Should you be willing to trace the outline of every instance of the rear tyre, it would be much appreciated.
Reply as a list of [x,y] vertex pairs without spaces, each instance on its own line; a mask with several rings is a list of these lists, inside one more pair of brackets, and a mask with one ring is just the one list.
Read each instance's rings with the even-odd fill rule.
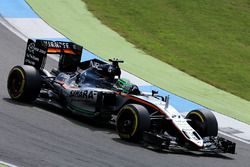
[[8,92],[11,98],[15,100],[25,102],[29,102],[35,100],[40,92],[41,86],[41,77],[38,70],[33,67],[34,66],[25,65],[21,65],[23,66],[16,66],[12,68],[10,72],[8,77],[7,86]]
[[217,136],[218,134],[218,124],[216,118],[212,112],[208,110],[202,109],[198,109],[200,110],[194,110],[188,113],[186,117],[186,119],[188,119],[190,120],[189,123],[192,128],[197,131],[198,134],[202,137],[213,136]]
[[144,131],[149,129],[150,127],[150,117],[148,112],[146,108],[143,106],[136,104],[127,104],[129,105],[125,105],[119,112],[117,118],[117,131],[121,139],[127,140],[130,141],[138,141],[142,139],[143,133]]

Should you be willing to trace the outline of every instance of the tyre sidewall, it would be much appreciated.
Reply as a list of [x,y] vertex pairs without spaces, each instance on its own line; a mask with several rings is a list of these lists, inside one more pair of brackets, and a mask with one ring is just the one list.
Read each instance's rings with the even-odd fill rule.
[[[7,84],[9,94],[12,99],[25,102],[31,101],[35,100],[39,93],[41,88],[41,78],[40,74],[38,70],[31,66],[25,65],[21,66],[17,66],[13,67],[9,74],[8,81],[8,86]],[[14,96],[11,94],[9,82],[10,84],[10,77],[14,72],[18,72],[22,77],[22,81],[23,79],[21,86],[20,94],[16,96]]]
[[[123,107],[118,114],[117,119],[117,130],[120,137],[123,139],[134,141],[137,141],[141,139],[144,131],[148,129],[150,126],[150,119],[149,114],[145,107],[135,104],[130,104]],[[119,131],[119,128],[123,128],[118,126],[120,126],[119,121],[121,117],[124,117],[124,115],[128,115],[129,114],[134,117],[132,119],[134,120],[132,128],[133,130],[129,133],[121,133],[123,132]]]
[[[201,122],[204,127],[203,131],[200,133],[201,137],[212,136],[217,136],[218,134],[218,124],[216,118],[212,112],[212,111],[207,110],[203,109],[197,109],[199,110],[194,110],[188,113],[189,114],[185,117],[188,119],[192,118],[192,116],[196,116],[195,117],[200,119]],[[194,126],[193,128],[196,130]],[[193,121],[192,119],[191,121]]]
[[[134,136],[138,128],[138,120],[139,122],[138,114],[134,107],[130,105],[125,105],[127,106],[124,106],[118,114],[117,119],[118,120],[120,120],[122,116],[123,117],[125,116],[123,115],[130,114],[134,117],[133,118],[134,122],[132,128],[133,126],[132,130],[133,129],[131,133],[122,133],[122,132],[118,130],[119,135],[120,137],[125,139],[129,139]],[[122,127],[117,127],[118,129]]]

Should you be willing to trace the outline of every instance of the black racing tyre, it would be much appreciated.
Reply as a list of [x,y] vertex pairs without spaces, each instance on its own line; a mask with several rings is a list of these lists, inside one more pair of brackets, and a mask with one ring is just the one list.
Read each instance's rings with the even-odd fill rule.
[[217,136],[218,134],[218,124],[216,118],[212,112],[208,110],[202,109],[198,109],[200,110],[194,110],[188,113],[186,117],[186,119],[188,119],[190,120],[189,123],[194,130],[196,130],[201,137],[213,136]]
[[15,100],[25,102],[29,102],[35,100],[40,92],[41,86],[41,77],[38,70],[33,67],[34,66],[25,65],[21,65],[23,66],[16,66],[12,68],[10,72],[8,77],[7,86],[8,92],[11,98]]
[[143,106],[136,104],[127,104],[129,105],[125,105],[119,112],[117,116],[117,130],[118,134],[120,137],[122,139],[130,141],[139,141],[141,138],[142,140],[143,133],[144,131],[149,129],[150,127],[150,117],[148,112],[146,108]]

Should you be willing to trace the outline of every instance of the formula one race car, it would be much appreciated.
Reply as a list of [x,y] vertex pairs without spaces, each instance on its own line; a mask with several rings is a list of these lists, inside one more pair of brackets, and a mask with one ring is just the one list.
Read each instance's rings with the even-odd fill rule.
[[[99,120],[106,123],[114,123],[120,138],[129,141],[143,141],[145,144],[162,149],[170,149],[179,147],[191,150],[203,151],[217,153],[235,153],[235,143],[218,136],[218,126],[217,121],[212,112],[202,109],[194,110],[188,113],[184,118],[173,106],[169,105],[169,98],[160,96],[154,91],[147,93],[141,92],[138,87],[126,79],[121,79],[121,71],[119,67],[120,60],[114,59],[109,63],[96,59],[81,62],[82,47],[74,43],[70,42],[39,40],[34,41],[29,39],[26,50],[24,65],[13,67],[9,73],[7,86],[10,97],[16,101],[30,102],[35,100],[39,100],[49,104],[59,106],[71,112],[81,114],[89,118]],[[58,68],[48,72],[44,67],[46,60],[47,54],[59,54],[59,59]]]

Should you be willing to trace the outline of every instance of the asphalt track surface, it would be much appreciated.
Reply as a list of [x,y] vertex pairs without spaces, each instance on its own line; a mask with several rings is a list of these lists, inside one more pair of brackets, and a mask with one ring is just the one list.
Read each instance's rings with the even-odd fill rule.
[[[20,39],[0,24],[0,69],[1,73],[0,88],[0,160],[20,166],[30,167],[49,166],[75,166],[73,167],[86,166],[90,167],[105,166],[113,167],[120,166],[132,167],[145,166],[143,167],[155,166],[159,167],[164,166],[193,167],[192,166],[214,167],[218,166],[235,167],[245,167],[249,166],[250,152],[250,145],[237,142],[237,155],[225,154],[221,154],[217,155],[194,152],[176,151],[178,152],[159,152],[145,148],[141,145],[124,142],[116,135],[115,130],[109,127],[103,127],[93,124],[89,121],[79,117],[62,112],[53,108],[49,108],[35,104],[35,105],[18,103],[10,100],[6,88],[6,82],[8,73],[12,66],[23,63],[23,58],[26,43]],[[57,65],[55,61],[48,59],[47,64],[49,68]]]

